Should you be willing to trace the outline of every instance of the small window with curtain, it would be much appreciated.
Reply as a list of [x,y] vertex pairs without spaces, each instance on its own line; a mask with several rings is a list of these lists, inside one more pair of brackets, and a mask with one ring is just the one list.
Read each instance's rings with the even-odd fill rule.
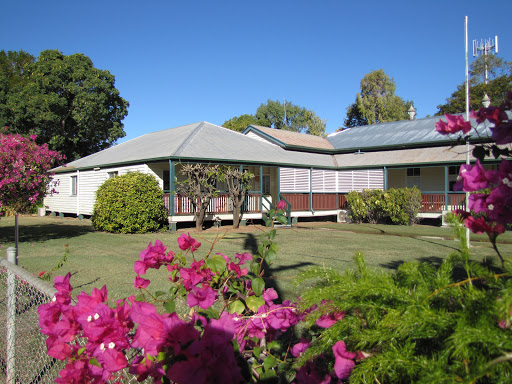
[[114,178],[114,177],[118,176],[118,171],[111,171],[113,172],[108,172],[107,177],[108,175],[108,179]]

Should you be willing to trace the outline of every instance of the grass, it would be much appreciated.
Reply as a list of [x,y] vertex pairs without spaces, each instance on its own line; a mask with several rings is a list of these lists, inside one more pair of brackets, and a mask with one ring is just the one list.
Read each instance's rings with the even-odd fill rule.
[[[256,253],[261,233],[260,227],[254,225],[234,232],[227,227],[195,233],[192,228],[182,229],[176,233],[164,232],[149,234],[119,235],[94,231],[89,220],[66,218],[23,216],[19,220],[20,227],[19,264],[34,274],[51,269],[62,257],[66,248],[70,251],[68,261],[58,274],[72,273],[72,284],[78,293],[82,290],[90,292],[92,288],[107,285],[110,299],[116,299],[137,293],[131,284],[134,278],[133,265],[139,254],[149,243],[159,239],[167,246],[168,250],[179,251],[176,241],[181,232],[189,232],[203,244],[195,257],[202,257],[219,236],[223,236],[222,240],[214,245],[213,253],[220,252],[233,257],[236,252]],[[368,265],[387,270],[396,269],[402,262],[411,260],[439,262],[452,252],[458,252],[458,242],[453,240],[452,229],[424,226],[407,227],[363,224],[311,223],[305,222],[291,229],[279,228],[276,240],[279,247],[278,258],[268,271],[267,286],[273,285],[284,299],[294,299],[301,291],[293,283],[294,278],[303,268],[316,267],[330,267],[342,270],[353,267],[352,259],[355,252],[361,251],[365,254]],[[14,244],[14,218],[1,218],[0,223],[0,253]],[[476,240],[484,240],[485,236],[473,237],[471,251],[475,260],[494,256],[494,252],[488,242]],[[147,273],[152,282],[149,288],[153,291],[168,289],[167,270],[151,271]],[[510,260],[512,253],[512,235],[509,231],[501,237],[500,251]]]

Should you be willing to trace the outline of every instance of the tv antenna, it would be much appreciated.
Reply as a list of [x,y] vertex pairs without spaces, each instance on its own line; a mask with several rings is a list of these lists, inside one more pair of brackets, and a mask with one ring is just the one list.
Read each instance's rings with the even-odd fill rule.
[[494,50],[494,53],[497,54],[498,52],[498,36],[495,36],[495,39],[482,40],[481,39],[479,43],[477,40],[473,40],[473,58],[483,53],[484,57],[485,73],[485,84],[488,84],[488,71],[487,60],[486,55]]

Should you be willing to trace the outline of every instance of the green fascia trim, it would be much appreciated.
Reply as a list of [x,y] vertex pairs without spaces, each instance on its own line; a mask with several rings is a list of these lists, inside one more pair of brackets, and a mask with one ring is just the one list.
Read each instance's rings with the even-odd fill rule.
[[262,136],[263,138],[267,139],[284,148],[286,145],[285,143],[269,135],[250,125],[250,126],[245,129],[242,133],[242,134],[246,134],[247,132],[251,132],[251,131],[257,134]]

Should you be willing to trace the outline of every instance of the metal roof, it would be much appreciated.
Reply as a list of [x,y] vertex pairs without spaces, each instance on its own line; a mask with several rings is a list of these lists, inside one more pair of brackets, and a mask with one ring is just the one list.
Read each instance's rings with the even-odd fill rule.
[[64,167],[60,167],[54,170],[60,172],[76,169],[92,168],[101,166],[140,163],[167,159],[216,161],[223,162],[275,164],[311,167],[334,167],[335,165],[333,157],[315,153],[291,151],[263,142],[234,131],[204,121],[192,124],[146,134],[88,156],[69,163]]
[[318,136],[280,129],[274,129],[272,128],[254,125],[250,125],[241,133],[245,134],[251,131],[261,136],[274,142],[279,145],[290,146],[297,146],[309,148],[330,149],[330,150],[334,149],[331,143],[324,137]]
[[[417,165],[454,164],[462,163],[466,161],[466,146],[442,146],[419,148],[410,148],[385,151],[362,152],[353,152],[334,155],[337,162],[342,168],[355,168],[392,167]],[[474,147],[470,145],[470,154]]]
[[[441,119],[446,121],[445,117],[437,116],[428,118],[400,121],[349,128],[326,137],[336,150],[345,152],[348,151],[366,150],[387,149],[401,147],[406,147],[449,144],[454,143],[459,135],[441,135],[435,129],[435,123]],[[478,136],[473,129],[470,133],[470,137],[474,139],[479,138],[488,139],[491,134],[487,124],[481,124],[477,126]],[[476,126],[476,120],[471,120],[472,126]]]

